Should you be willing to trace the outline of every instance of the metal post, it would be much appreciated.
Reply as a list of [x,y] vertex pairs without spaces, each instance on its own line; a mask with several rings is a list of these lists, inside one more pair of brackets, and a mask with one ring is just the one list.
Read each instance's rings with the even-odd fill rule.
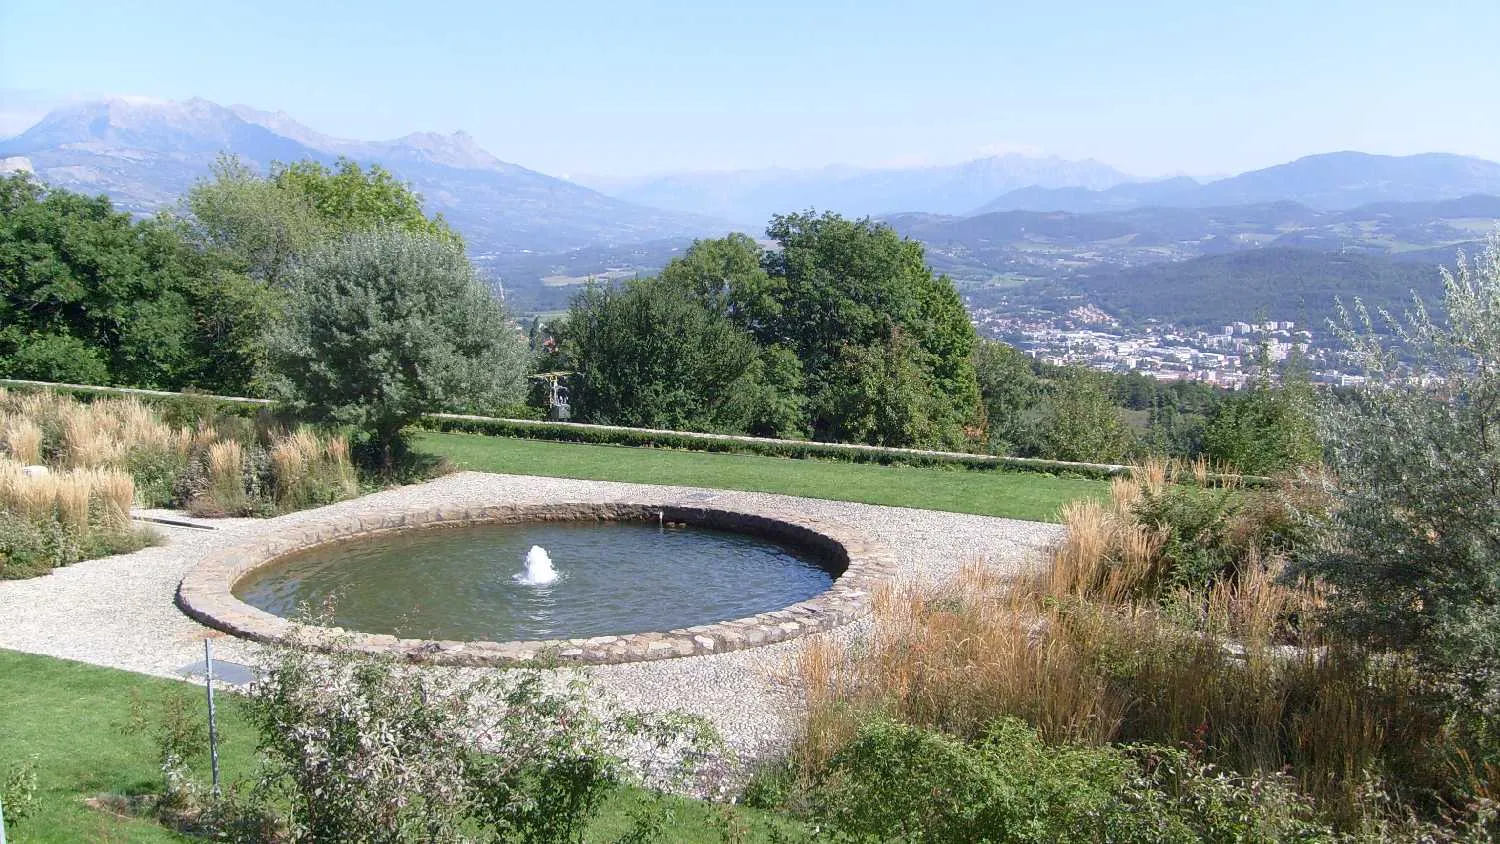
[[216,714],[213,687],[213,666],[210,639],[204,639],[205,659],[205,680],[208,709],[208,721],[212,786],[212,795],[217,799],[220,794],[220,777],[217,747]]
[[3,795],[0,795],[0,844],[6,844],[6,835],[3,805]]

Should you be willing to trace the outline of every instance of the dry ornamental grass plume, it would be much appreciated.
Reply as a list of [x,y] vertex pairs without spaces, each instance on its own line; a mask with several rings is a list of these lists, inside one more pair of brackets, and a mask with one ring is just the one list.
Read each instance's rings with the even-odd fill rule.
[[[1349,827],[1370,820],[1380,798],[1377,772],[1407,779],[1389,787],[1449,795],[1478,794],[1494,786],[1478,764],[1465,776],[1453,774],[1464,750],[1459,730],[1430,706],[1424,679],[1407,659],[1372,659],[1319,626],[1327,596],[1317,584],[1288,582],[1280,553],[1249,542],[1233,566],[1205,588],[1177,585],[1169,578],[1181,540],[1177,525],[1145,524],[1146,505],[1167,495],[1214,496],[1217,490],[1174,491],[1174,479],[1194,476],[1193,468],[1162,465],[1115,483],[1108,501],[1078,503],[1064,513],[1068,534],[1046,569],[1007,578],[979,562],[967,564],[953,581],[936,586],[905,584],[884,587],[874,595],[870,634],[852,646],[822,641],[807,648],[796,665],[808,710],[796,760],[803,776],[816,776],[870,718],[887,718],[977,741],[1000,717],[1021,717],[1050,742],[1197,744],[1214,764],[1247,773],[1288,770],[1301,789]],[[1311,495],[1302,485],[1280,491],[1244,490],[1239,510],[1225,511],[1223,532],[1190,534],[1193,542],[1257,532],[1238,521],[1281,522],[1286,498]]]
[[39,426],[27,418],[20,416],[6,417],[0,428],[0,436],[3,436],[3,444],[10,457],[24,465],[34,465],[42,463],[42,448],[43,434]]

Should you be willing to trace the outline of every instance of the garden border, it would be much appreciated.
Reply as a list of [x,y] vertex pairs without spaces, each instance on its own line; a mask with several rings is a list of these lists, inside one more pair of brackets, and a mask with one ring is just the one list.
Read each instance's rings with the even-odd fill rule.
[[[321,650],[346,649],[427,664],[455,666],[506,666],[529,663],[615,664],[719,653],[786,641],[846,624],[868,614],[873,587],[896,574],[896,560],[888,550],[846,528],[777,508],[733,509],[684,505],[616,502],[527,505],[451,506],[416,511],[398,508],[315,520],[294,529],[214,553],[182,577],[175,601],[188,616],[213,628],[260,642],[306,646]],[[541,521],[632,521],[660,519],[714,527],[785,541],[816,551],[845,566],[831,588],[812,598],[754,616],[670,630],[570,639],[502,642],[407,639],[293,622],[243,603],[231,592],[235,583],[254,570],[293,553],[344,540],[401,531]]]

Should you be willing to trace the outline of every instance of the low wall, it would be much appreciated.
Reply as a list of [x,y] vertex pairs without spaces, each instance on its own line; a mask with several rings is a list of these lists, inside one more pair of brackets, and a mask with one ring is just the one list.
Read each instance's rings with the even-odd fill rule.
[[[580,503],[518,506],[449,507],[418,511],[398,510],[315,519],[278,534],[212,554],[181,579],[176,602],[190,616],[208,626],[257,641],[396,656],[416,662],[460,666],[499,666],[541,662],[610,664],[719,653],[793,639],[840,626],[868,614],[871,589],[894,574],[896,561],[883,547],[868,542],[848,528],[777,509],[754,510],[622,503]],[[755,616],[678,629],[576,639],[505,642],[472,642],[406,639],[298,623],[250,606],[233,595],[234,584],[254,570],[293,553],[339,541],[397,531],[544,521],[655,521],[659,518],[772,538],[816,553],[844,568],[831,588],[808,600]]]

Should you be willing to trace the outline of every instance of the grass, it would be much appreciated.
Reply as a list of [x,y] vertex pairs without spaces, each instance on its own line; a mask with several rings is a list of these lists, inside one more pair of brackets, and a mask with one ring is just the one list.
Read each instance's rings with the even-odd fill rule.
[[844,462],[535,441],[470,434],[421,431],[413,434],[416,449],[444,457],[459,467],[481,471],[638,483],[666,484],[775,493],[807,497],[1054,522],[1065,505],[1081,498],[1101,498],[1108,490],[1107,482],[1026,472],[889,466]]
[[[1493,765],[1495,746],[1482,721],[1469,722],[1406,657],[1373,657],[1320,624],[1325,592],[1316,584],[1282,581],[1293,495],[1302,513],[1326,505],[1308,488],[1220,490],[1173,484],[1176,468],[1150,463],[1133,477],[1114,480],[1108,501],[1081,500],[1064,511],[1068,533],[1048,569],[1014,580],[974,563],[948,584],[886,584],[874,594],[872,633],[856,645],[812,642],[797,663],[808,705],[803,740],[794,757],[806,782],[813,782],[871,719],[886,718],[977,742],[1000,717],[1021,717],[1051,743],[1103,746],[1141,742],[1192,748],[1203,759],[1250,776],[1282,775],[1317,805],[1323,819],[1364,840],[1387,840],[1412,811],[1432,821],[1451,822],[1500,791],[1500,769]],[[1219,564],[1208,583],[1182,578],[1195,556]]]
[[[135,842],[178,842],[192,840],[145,819],[123,818],[87,807],[84,800],[102,794],[143,794],[160,785],[152,741],[143,735],[126,733],[133,695],[149,701],[169,692],[190,689],[181,683],[53,658],[0,650],[0,778],[21,760],[35,756],[39,786],[36,811],[13,829],[11,840],[19,844],[60,844],[84,841]],[[251,772],[255,739],[233,695],[218,695],[222,769],[226,783]],[[726,809],[700,801],[672,799],[674,818],[664,839],[676,842],[719,842],[715,819]],[[589,841],[611,841],[629,827],[628,814],[643,798],[640,792],[623,789],[612,797],[591,831]],[[733,815],[747,831],[747,841],[765,840],[774,821],[771,814],[736,808]],[[199,688],[195,698],[200,712],[207,710]],[[207,760],[194,760],[196,769],[207,771]]]

